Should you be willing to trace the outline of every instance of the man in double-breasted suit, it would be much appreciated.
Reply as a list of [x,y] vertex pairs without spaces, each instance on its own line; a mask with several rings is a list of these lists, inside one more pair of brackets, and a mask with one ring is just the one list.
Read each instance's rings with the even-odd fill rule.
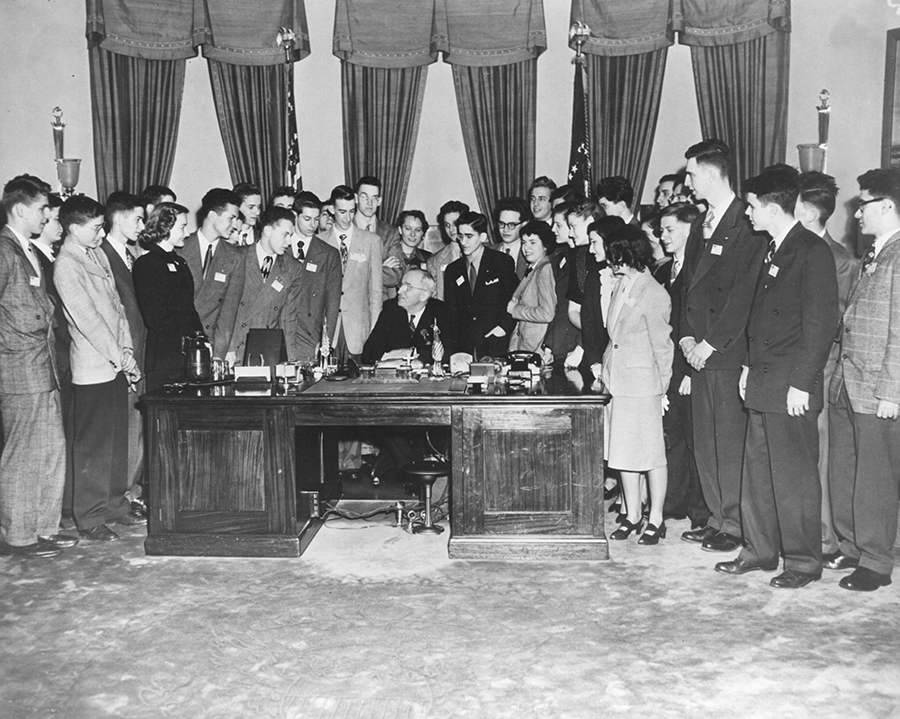
[[787,167],[771,167],[746,183],[749,218],[754,228],[770,235],[766,258],[758,276],[755,294],[747,325],[748,351],[738,387],[748,412],[743,468],[741,506],[745,546],[735,560],[719,563],[715,570],[729,574],[775,569],[784,554],[784,572],[770,581],[772,587],[795,589],[821,578],[821,490],[818,475],[818,413],[823,409],[823,371],[838,322],[838,287],[831,250],[793,217],[798,192],[797,171]]
[[340,315],[339,354],[343,346],[350,356],[356,358],[361,354],[366,339],[374,326],[382,307],[382,243],[378,236],[356,226],[353,221],[356,211],[356,197],[354,191],[347,186],[338,186],[332,191],[331,202],[334,208],[335,221],[331,231],[325,239],[340,253],[343,273]]
[[144,208],[140,198],[126,193],[114,192],[108,197],[106,207],[106,226],[108,230],[100,245],[100,249],[105,255],[110,265],[118,294],[127,319],[134,350],[134,356],[142,378],[130,388],[128,418],[128,472],[132,486],[132,493],[136,496],[141,495],[134,486],[140,483],[143,454],[142,427],[142,417],[137,405],[137,398],[145,391],[144,370],[144,351],[146,330],[136,297],[131,272],[136,256],[131,248],[136,245],[138,235],[144,227]]
[[707,527],[683,533],[684,541],[699,542],[706,551],[731,551],[740,546],[741,530],[740,507],[741,478],[746,416],[736,389],[747,348],[745,330],[759,268],[765,255],[766,243],[760,236],[753,234],[744,212],[744,203],[735,196],[730,184],[731,161],[729,148],[719,140],[706,140],[691,147],[687,152],[686,182],[693,189],[695,196],[706,201],[710,209],[693,224],[686,249],[685,266],[685,294],[681,309],[679,346],[692,368],[692,402],[695,456],[704,497],[711,514]]
[[892,547],[896,538],[900,476],[900,308],[900,170],[875,169],[859,177],[860,193],[856,214],[862,233],[875,237],[872,247],[863,258],[858,279],[851,291],[842,320],[841,358],[830,385],[830,485],[835,529],[840,540],[840,553],[833,568],[856,567],[853,573],[841,580],[840,587],[857,591],[873,591],[890,583],[893,564]]
[[201,225],[198,231],[188,236],[182,247],[176,250],[186,261],[192,274],[194,285],[194,303],[205,332],[211,343],[214,357],[225,358],[231,343],[237,313],[243,292],[243,250],[226,242],[238,217],[240,198],[232,191],[220,188],[211,189],[204,197],[198,216]]
[[293,306],[285,310],[294,314],[294,338],[287,342],[294,347],[295,360],[309,362],[317,360],[317,349],[322,342],[323,332],[327,327],[328,340],[333,346],[339,315],[342,287],[341,259],[339,251],[317,236],[321,204],[318,198],[310,192],[300,192],[294,202],[295,228],[292,255],[300,261],[302,270],[299,292]]
[[444,300],[446,305],[448,330],[445,345],[450,354],[461,352],[471,353],[476,360],[485,356],[506,356],[509,340],[515,321],[507,310],[507,306],[518,284],[513,258],[485,247],[487,236],[487,218],[479,213],[467,212],[457,220],[458,232],[457,239],[463,256],[448,266],[445,272]]
[[7,224],[0,231],[0,413],[5,439],[0,462],[0,553],[28,556],[56,556],[64,546],[71,546],[78,541],[57,535],[65,478],[65,445],[58,382],[54,363],[52,326],[54,307],[46,291],[46,279],[30,244],[31,237],[39,235],[47,221],[49,186],[33,176],[23,175],[12,179],[4,188],[2,202]]
[[259,219],[260,239],[244,253],[244,293],[240,303],[232,339],[230,351],[234,352],[238,362],[243,362],[249,330],[254,328],[267,329],[281,328],[284,332],[289,360],[296,360],[296,349],[293,345],[295,314],[290,310],[296,305],[301,279],[301,265],[288,250],[293,240],[294,218],[293,211],[280,207],[273,207],[263,212]]

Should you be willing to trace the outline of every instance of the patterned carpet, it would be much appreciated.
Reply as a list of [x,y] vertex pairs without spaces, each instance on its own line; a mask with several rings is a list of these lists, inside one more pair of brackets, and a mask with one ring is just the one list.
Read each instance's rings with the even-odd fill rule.
[[633,540],[613,544],[610,563],[455,562],[446,558],[446,536],[411,536],[383,521],[340,522],[323,527],[302,560],[272,560],[145,557],[137,529],[109,546],[83,543],[56,560],[0,559],[0,716],[4,719],[129,717],[321,719],[384,717],[663,717],[892,717],[900,714],[900,582],[867,596],[838,589],[841,573],[827,573],[823,580],[799,591],[772,590],[764,573],[728,578],[711,571],[717,557],[676,539],[687,523],[673,522],[669,537],[657,548],[638,547]]

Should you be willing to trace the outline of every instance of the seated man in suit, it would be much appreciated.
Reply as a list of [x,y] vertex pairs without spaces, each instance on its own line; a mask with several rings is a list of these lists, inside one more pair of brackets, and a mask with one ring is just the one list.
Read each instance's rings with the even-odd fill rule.
[[516,274],[519,280],[524,277],[528,264],[521,252],[521,230],[525,223],[532,219],[527,203],[519,197],[507,197],[499,200],[495,212],[498,231],[501,241],[498,243],[489,245],[490,248],[510,256],[514,260]]
[[248,246],[258,241],[260,233],[258,226],[258,221],[261,213],[262,203],[261,189],[253,183],[242,182],[235,185],[233,191],[239,199],[238,208],[243,220],[243,224],[238,237],[238,246]]
[[620,216],[626,224],[638,224],[632,209],[634,198],[634,191],[630,182],[624,176],[610,176],[600,180],[596,187],[597,202],[607,216]]
[[295,314],[293,322],[295,337],[288,344],[293,344],[296,361],[317,362],[317,350],[321,345],[323,334],[327,330],[329,343],[333,346],[338,320],[342,289],[341,259],[338,251],[316,235],[319,225],[321,202],[312,192],[300,192],[294,200],[295,225],[294,240],[291,248],[294,256],[302,265],[302,277],[296,302],[285,311]]
[[230,348],[239,363],[244,361],[247,338],[250,329],[283,329],[290,361],[297,359],[297,349],[294,345],[296,313],[291,311],[297,304],[301,280],[301,265],[288,250],[293,242],[294,214],[291,210],[280,207],[274,207],[265,211],[259,218],[260,239],[254,246],[244,253],[243,295],[240,302]]
[[71,351],[74,397],[74,507],[75,521],[82,536],[95,541],[109,541],[119,538],[108,524],[138,525],[146,523],[146,518],[132,512],[126,493],[130,486],[127,461],[128,431],[128,387],[140,379],[130,331],[107,257],[99,248],[104,232],[104,209],[91,198],[76,195],[65,201],[59,217],[67,235],[55,265],[54,280],[65,310],[72,342]]
[[548,177],[542,176],[534,179],[528,191],[528,197],[532,218],[552,225],[552,212],[553,208],[551,202],[552,193],[557,189],[556,183]]
[[376,216],[382,202],[382,183],[377,177],[365,176],[356,181],[355,192],[357,210],[354,220],[357,227],[377,235],[382,243],[382,281],[383,299],[388,299],[396,296],[398,286],[405,269],[402,256],[400,236],[397,226],[392,223],[393,217],[386,221]]
[[784,572],[769,582],[775,588],[796,589],[819,579],[822,571],[821,516],[821,491],[818,473],[818,441],[817,416],[823,407],[822,374],[838,323],[838,288],[832,252],[819,238],[795,220],[794,211],[799,190],[796,169],[774,165],[746,182],[748,215],[755,231],[764,231],[770,238],[766,259],[759,274],[747,324],[748,349],[740,378],[740,393],[748,412],[741,490],[741,509],[745,546],[736,559],[716,564],[716,571],[734,575],[760,570],[775,570],[783,553]]
[[875,238],[873,244],[863,258],[857,280],[850,293],[843,317],[841,357],[830,386],[830,487],[835,528],[840,540],[840,556],[834,559],[834,569],[856,568],[839,582],[841,587],[853,591],[873,591],[890,584],[894,563],[892,548],[896,539],[900,474],[900,336],[897,330],[900,325],[900,171],[893,169],[873,169],[858,177],[860,192],[856,213],[861,233]]
[[233,192],[222,188],[211,189],[204,197],[198,215],[199,229],[186,238],[183,246],[175,251],[185,259],[191,272],[194,285],[194,303],[206,334],[212,345],[214,357],[224,358],[234,362],[234,356],[228,356],[237,313],[243,292],[243,259],[242,250],[226,242],[238,217],[241,199]]
[[448,327],[444,344],[449,354],[465,351],[477,359],[487,356],[500,357],[507,355],[509,340],[515,321],[507,310],[507,306],[518,284],[513,257],[486,247],[488,225],[486,216],[468,211],[457,220],[457,239],[463,256],[449,265],[445,273],[444,299],[447,311]]

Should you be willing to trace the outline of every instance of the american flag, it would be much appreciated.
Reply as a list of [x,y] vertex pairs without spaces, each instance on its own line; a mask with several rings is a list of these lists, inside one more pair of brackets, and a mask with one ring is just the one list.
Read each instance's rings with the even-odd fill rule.
[[294,96],[293,63],[286,63],[285,68],[287,83],[286,126],[289,139],[287,160],[285,170],[285,184],[293,187],[297,190],[302,190],[302,174],[300,164],[300,155],[299,138],[297,128]]
[[590,148],[590,140],[587,114],[588,104],[584,81],[583,55],[575,63],[576,68],[574,86],[573,109],[573,120],[570,151],[570,165],[568,175],[568,183],[574,187],[580,188],[587,199],[593,195],[592,182],[592,170]]

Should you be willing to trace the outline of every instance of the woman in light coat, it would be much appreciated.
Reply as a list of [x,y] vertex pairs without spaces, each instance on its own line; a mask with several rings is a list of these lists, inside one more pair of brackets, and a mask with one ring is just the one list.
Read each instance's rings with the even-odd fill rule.
[[525,276],[521,280],[506,309],[517,322],[510,338],[509,351],[539,352],[556,309],[556,286],[553,268],[549,254],[556,246],[556,239],[550,226],[540,221],[531,221],[525,225],[521,233],[521,251],[528,265]]

